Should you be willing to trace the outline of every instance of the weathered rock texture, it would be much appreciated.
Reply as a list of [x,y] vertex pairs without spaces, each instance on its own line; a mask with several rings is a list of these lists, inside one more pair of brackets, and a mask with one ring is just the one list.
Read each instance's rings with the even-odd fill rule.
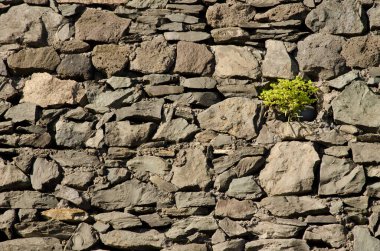
[[[287,250],[300,251],[380,251],[380,2],[372,0],[51,0],[0,0],[0,251],[27,250],[33,251],[66,250],[269,251]],[[319,88],[317,102],[305,111],[299,121],[287,122],[283,116],[268,109],[259,98],[261,91],[278,78],[293,79],[298,75],[313,81]],[[308,111],[314,111],[309,122],[304,121]]]

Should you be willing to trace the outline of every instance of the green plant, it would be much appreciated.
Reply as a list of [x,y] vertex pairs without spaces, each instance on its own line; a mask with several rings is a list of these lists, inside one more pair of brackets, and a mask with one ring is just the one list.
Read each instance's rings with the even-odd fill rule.
[[271,108],[283,113],[287,116],[289,121],[296,118],[299,118],[299,115],[305,106],[313,104],[316,100],[315,95],[319,89],[313,85],[312,81],[307,81],[298,76],[292,80],[282,79],[278,79],[278,83],[271,83],[270,85],[271,89],[262,91],[259,97],[263,100],[264,104]]

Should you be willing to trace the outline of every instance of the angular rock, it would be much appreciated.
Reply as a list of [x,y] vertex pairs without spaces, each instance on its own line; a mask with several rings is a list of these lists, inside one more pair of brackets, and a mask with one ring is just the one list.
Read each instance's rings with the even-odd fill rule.
[[189,188],[196,188],[204,190],[208,186],[211,181],[210,173],[209,168],[206,157],[203,151],[203,149],[198,147],[199,148],[191,148],[180,151],[177,156],[183,157],[177,161],[173,166],[173,177],[171,182],[180,189]]
[[9,240],[1,242],[0,243],[0,249],[3,250],[16,250],[33,251],[37,250],[52,251],[62,251],[63,249],[59,239],[50,237],[32,237],[30,238],[24,238]]
[[339,123],[349,124],[357,126],[376,128],[380,126],[380,112],[377,108],[380,104],[380,97],[371,91],[368,87],[365,82],[355,81],[347,87],[332,102],[332,107],[334,116],[334,120]]
[[216,3],[208,8],[206,14],[207,22],[210,26],[214,28],[233,27],[239,26],[239,24],[244,23],[251,21],[254,17],[256,13],[255,9],[252,5],[239,3],[234,3],[230,4],[226,3]]
[[79,123],[67,121],[60,119],[56,124],[56,132],[55,137],[57,145],[62,146],[75,148],[84,146],[85,142],[92,136],[91,122],[83,122]]
[[115,111],[116,117],[118,121],[126,119],[135,119],[141,121],[153,122],[157,122],[161,121],[162,113],[162,109],[165,102],[162,98],[157,100],[150,100],[137,102],[128,107],[124,107],[119,109]]
[[327,211],[327,207],[319,200],[308,196],[303,196],[299,197],[295,196],[276,196],[272,197],[267,197],[263,199],[259,204],[264,207],[272,213],[273,215],[281,217],[290,217],[304,215],[322,214]]
[[149,86],[151,85],[144,87],[144,91],[151,97],[160,97],[170,95],[180,94],[184,92],[184,88],[183,86],[165,85]]
[[314,34],[310,35],[305,39],[297,43],[298,51],[296,58],[298,62],[300,71],[304,72],[310,76],[315,78],[324,79],[330,79],[338,76],[346,71],[346,66],[344,57],[340,54],[345,43],[345,41],[343,37],[319,33]]
[[156,213],[151,214],[141,215],[139,217],[141,221],[145,222],[147,224],[151,227],[153,228],[158,227],[163,227],[171,225],[172,221],[169,217],[165,216],[162,216]]
[[207,75],[212,73],[212,69],[214,56],[209,50],[206,45],[189,42],[180,41],[177,45],[177,55],[175,67],[173,72],[192,75]]
[[354,68],[367,68],[373,66],[378,66],[380,63],[380,53],[377,49],[380,43],[380,35],[370,35],[372,34],[365,36],[354,37],[347,40],[343,47],[342,54],[346,61],[347,66]]
[[210,38],[211,36],[209,33],[200,31],[188,31],[186,32],[166,32],[165,31],[164,36],[167,41],[181,41],[194,42],[198,42],[206,40]]
[[64,57],[61,62],[58,66],[57,68],[57,72],[61,77],[66,78],[71,78],[83,80],[87,80],[92,78],[92,72],[93,66],[92,68],[91,60],[89,56],[84,54],[69,54]]
[[142,224],[139,218],[138,217],[128,213],[122,212],[111,212],[107,213],[103,213],[95,215],[94,218],[95,220],[110,224],[114,229],[124,229],[142,226]]
[[24,189],[30,187],[30,181],[27,175],[25,174],[18,168],[14,165],[10,164],[4,164],[2,160],[0,163],[0,191],[8,190],[12,189]]
[[215,198],[211,196],[211,194],[210,193],[200,192],[176,192],[175,195],[175,199],[177,208],[196,207],[210,207],[215,206]]
[[370,163],[380,163],[380,157],[379,153],[380,149],[380,143],[368,143],[356,142],[358,143],[353,143],[351,144],[353,159],[355,163],[363,164]]
[[255,181],[253,176],[246,176],[248,177],[237,178],[232,180],[226,193],[226,195],[239,199],[256,199],[260,198],[263,194],[263,192],[259,185]]
[[[125,33],[129,26],[132,20],[126,18],[122,18],[109,11],[87,8],[83,14],[80,17],[75,24],[75,38],[79,40],[88,41],[102,42],[109,43],[117,43]],[[103,22],[99,22],[100,19]]]
[[198,89],[214,89],[217,84],[216,80],[210,77],[199,77],[195,78],[188,78],[181,82],[181,85],[187,88]]
[[132,179],[120,184],[106,190],[100,190],[95,192],[91,199],[91,205],[105,210],[112,210],[135,206],[136,205],[145,205],[154,204],[158,202],[163,196],[159,192],[153,185],[149,184],[142,183],[135,179]]
[[168,2],[168,0],[132,0],[128,2],[127,6],[139,9],[151,8],[155,9],[156,8],[165,8],[165,7]]
[[85,96],[85,92],[83,86],[72,80],[62,80],[58,79],[47,73],[36,73],[32,75],[31,79],[26,81],[23,91],[23,102],[28,102],[36,104],[44,108],[48,107],[57,106],[61,106],[67,104],[76,104],[80,102],[83,98]]
[[64,151],[59,151],[56,153],[50,155],[52,159],[56,161],[60,166],[67,167],[88,167],[95,168],[101,165],[100,161],[99,160],[95,155],[81,151],[71,150],[68,150]]
[[211,216],[191,216],[175,222],[174,222],[172,226],[165,234],[169,239],[180,239],[192,233],[197,232],[206,232],[215,231],[218,227],[218,226],[215,219]]
[[74,39],[73,40],[65,41],[62,42],[58,48],[61,53],[72,54],[79,53],[83,53],[89,51],[91,47],[90,46],[89,44],[83,41]]
[[371,30],[375,30],[379,28],[380,28],[380,17],[379,19],[380,13],[380,7],[379,5],[375,5],[367,11],[367,13],[369,20],[369,25]]
[[243,236],[247,234],[247,230],[243,227],[241,222],[234,221],[229,219],[230,218],[224,218],[218,222],[219,227],[230,237],[232,238],[235,237]]
[[105,128],[105,141],[108,146],[125,146],[130,147],[137,146],[145,142],[149,139],[151,134],[155,127],[154,123],[148,123],[132,125],[129,121],[122,121],[120,122],[112,122],[106,123]]
[[127,45],[122,45],[107,44],[103,45],[96,45],[93,50],[92,57],[92,63],[96,69],[104,73],[109,77],[113,75],[121,73],[124,69],[128,67],[129,63],[129,55],[132,53],[131,46]]
[[334,248],[339,248],[343,246],[346,242],[345,231],[344,226],[339,224],[328,224],[330,225],[316,226],[311,226],[307,228],[303,236],[303,239],[307,241],[316,242],[321,242],[325,243]]
[[68,241],[65,247],[65,250],[85,250],[90,248],[96,244],[98,242],[99,238],[98,234],[94,228],[90,225],[86,223],[81,223],[77,228],[73,234]]
[[246,243],[245,247],[245,251],[266,250],[285,250],[310,251],[310,249],[305,240],[293,239],[274,239],[270,240],[268,239],[265,239],[261,240],[256,240]]
[[181,118],[177,118],[164,123],[159,126],[156,133],[153,137],[153,140],[164,140],[170,142],[182,142],[190,139],[193,135],[199,131],[199,129],[196,125],[192,124],[189,124],[185,119]]
[[86,197],[85,199],[83,195],[75,189],[62,185],[57,185],[55,189],[55,191],[54,195],[58,198],[63,199],[73,204],[78,207],[85,209],[88,209],[89,205],[87,204],[89,204]]
[[207,251],[207,245],[205,244],[200,244],[192,243],[190,244],[183,245],[175,244],[168,248],[162,249],[162,251],[174,251],[178,250],[185,251]]
[[362,166],[357,166],[350,161],[346,159],[335,158],[331,156],[325,155],[324,157],[323,155],[320,171],[319,195],[345,195],[353,193],[360,193],[362,190],[366,180],[364,170]]
[[88,214],[84,210],[76,208],[54,208],[41,212],[42,216],[48,219],[70,222],[81,222],[85,221],[89,218]]
[[220,45],[218,46],[213,46],[211,47],[215,55],[216,64],[215,69],[214,76],[222,78],[239,77],[246,77],[256,79],[261,75],[260,66],[261,56],[258,50],[248,46],[242,47],[231,45]]
[[101,4],[110,5],[123,4],[128,2],[130,0],[57,0],[57,3],[61,4],[76,3],[89,5],[94,4]]
[[341,90],[342,89],[347,85],[351,83],[351,82],[359,77],[359,71],[355,70],[353,70],[336,78],[332,80],[328,81],[328,85],[333,88]]
[[36,105],[31,103],[22,103],[8,109],[8,111],[4,114],[4,118],[7,119],[11,119],[13,123],[24,122],[29,122],[33,124],[38,120],[39,112],[39,111]]
[[364,226],[355,226],[353,230],[352,231],[354,238],[354,240],[353,251],[358,251],[362,250],[375,251],[380,249],[380,240],[372,236],[371,235],[368,228]]
[[3,60],[0,60],[0,76],[7,76],[8,74],[7,68]]
[[135,58],[131,62],[130,69],[136,71],[144,73],[164,73],[168,71],[172,66],[175,62],[175,58],[176,54],[175,50],[175,46],[168,44],[163,37],[158,37],[150,41],[142,42],[136,50],[136,54]]
[[264,77],[279,78],[289,79],[293,79],[298,72],[298,66],[295,60],[290,57],[285,46],[284,42],[280,41],[272,40],[266,40],[265,45],[267,51],[264,59],[262,65],[262,73]]
[[288,4],[282,4],[270,9],[267,11],[263,13],[257,13],[254,18],[256,21],[265,22],[277,22],[289,20],[300,19],[304,19],[309,11],[308,10],[308,9],[304,4],[300,3],[292,3]]
[[74,232],[76,227],[72,225],[67,224],[60,221],[51,220],[49,221],[44,221],[24,222],[15,224],[15,228],[20,236],[24,238],[35,237],[51,237],[60,239],[65,240],[69,239]]
[[51,47],[42,47],[40,48],[30,48],[24,49],[8,57],[7,62],[10,69],[15,73],[21,75],[31,74],[31,73],[44,71],[51,72],[55,71],[60,62],[59,56],[55,50]]
[[130,88],[126,89],[120,89],[113,91],[107,91],[98,93],[94,98],[91,103],[97,108],[103,109],[108,107],[113,108],[120,108],[123,104],[128,98],[129,97],[133,96],[134,89],[133,88]]
[[324,1],[320,4],[307,15],[305,22],[308,28],[315,32],[327,33],[332,34],[356,35],[361,34],[365,29],[364,19],[363,14],[362,5],[357,5],[355,0],[350,0],[342,2],[338,0],[327,0],[329,1]]
[[273,147],[267,160],[267,164],[264,169],[260,173],[259,180],[266,193],[270,195],[279,195],[302,194],[312,191],[312,187],[314,180],[314,169],[319,160],[318,154],[311,143],[307,143],[293,141],[289,142],[279,142]]
[[127,161],[127,166],[131,171],[140,173],[147,172],[158,175],[163,176],[168,173],[170,169],[167,162],[163,159],[159,157],[153,156],[138,156],[136,157],[131,159]]
[[257,206],[250,200],[244,200],[240,201],[235,199],[219,199],[217,202],[215,209],[215,216],[220,217],[228,217],[232,219],[241,220],[247,220],[251,219],[253,215],[257,212]]
[[150,230],[145,232],[139,233],[123,230],[114,230],[104,234],[100,234],[100,238],[103,243],[107,246],[115,248],[124,249],[146,249],[144,250],[151,249],[162,249],[165,239],[165,235],[155,230]]
[[249,38],[249,33],[246,31],[238,27],[225,27],[227,28],[223,28],[215,29],[211,30],[211,35],[214,40],[215,43],[220,43],[239,42],[243,42]]
[[57,183],[58,183],[61,177],[60,169],[58,165],[53,161],[50,161],[44,158],[37,158],[34,163],[33,166],[33,172],[31,176],[31,181],[33,189],[40,191],[53,189],[56,184]]
[[[244,138],[248,140],[255,138],[258,134],[258,129],[261,124],[262,105],[258,102],[247,98],[241,98],[237,97],[235,98],[230,98],[211,106],[203,112],[199,113],[197,117],[202,129],[209,129],[220,132],[227,133],[239,138]],[[244,113],[238,112],[244,109]]]
[[254,225],[247,228],[248,232],[249,232],[255,235],[259,236],[260,239],[278,239],[293,238],[297,238],[302,229],[301,227],[293,225],[282,224],[270,222],[262,221]]

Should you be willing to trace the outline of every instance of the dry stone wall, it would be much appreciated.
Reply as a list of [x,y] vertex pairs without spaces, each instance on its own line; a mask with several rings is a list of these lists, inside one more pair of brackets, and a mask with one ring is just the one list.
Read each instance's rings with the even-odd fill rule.
[[[380,2],[371,0],[63,0],[0,0],[0,250],[151,250],[182,251],[331,250],[376,251],[380,250],[380,11]],[[319,86],[318,101],[299,122],[288,122],[279,114],[269,111],[258,97],[261,90],[277,78],[291,79],[298,75],[312,80]]]

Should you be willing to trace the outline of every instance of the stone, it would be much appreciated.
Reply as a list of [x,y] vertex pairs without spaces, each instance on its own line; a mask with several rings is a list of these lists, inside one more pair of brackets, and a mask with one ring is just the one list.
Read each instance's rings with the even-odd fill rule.
[[[123,168],[109,168],[107,174],[107,179],[110,183],[111,185],[115,185],[120,183],[129,179],[131,174],[128,169],[121,167]],[[117,164],[116,164],[117,166],[119,165]],[[139,173],[136,174],[139,175]]]
[[152,123],[148,123],[132,125],[129,121],[122,121],[120,122],[112,122],[106,123],[105,128],[105,141],[108,146],[137,146],[141,144],[146,142],[150,137],[156,126]]
[[150,156],[144,155],[146,156],[138,156],[127,161],[127,166],[131,171],[141,173],[147,172],[158,175],[163,176],[168,173],[170,169],[167,162],[163,159],[159,157],[154,156]]
[[139,233],[123,230],[113,230],[105,234],[100,234],[100,238],[102,242],[107,246],[114,248],[123,249],[161,249],[163,246],[165,239],[166,239],[164,234],[160,233],[156,230],[150,230],[145,232]]
[[331,87],[340,90],[344,89],[345,87],[346,86],[359,77],[359,71],[355,70],[353,70],[336,78],[329,81],[326,83]]
[[333,34],[352,35],[356,35],[360,34],[365,31],[365,27],[362,7],[361,4],[357,5],[355,0],[350,0],[342,2],[338,0],[327,0],[329,1],[324,1],[320,4],[308,14],[305,20],[306,26],[314,32],[317,32]]
[[168,0],[132,0],[128,2],[127,6],[139,9],[151,8],[156,9],[165,8],[166,4],[167,4]]
[[106,80],[106,83],[110,85],[114,90],[131,87],[133,85],[132,80],[131,78],[127,77],[120,77],[114,76]]
[[380,156],[378,153],[380,149],[380,143],[368,143],[358,142],[356,143],[352,143],[351,145],[353,160],[354,162],[359,164],[376,163],[380,163]]
[[230,218],[224,218],[218,222],[219,227],[228,235],[226,236],[232,237],[230,238],[236,237],[243,236],[247,234],[247,230],[243,227],[241,222],[234,221],[229,219]]
[[16,53],[15,53],[8,57],[7,62],[10,69],[15,73],[19,75],[23,75],[30,74],[36,72],[46,71],[49,72],[54,72],[60,62],[59,56],[55,50],[51,47],[43,47],[39,48],[30,48],[24,49]]
[[61,119],[56,124],[56,132],[55,137],[57,145],[75,148],[84,146],[85,142],[92,136],[91,122],[82,122],[80,123],[72,122]]
[[174,251],[178,250],[185,251],[208,251],[207,246],[206,244],[202,244],[192,243],[190,244],[183,245],[175,244],[168,248],[162,249],[162,251]]
[[61,53],[72,54],[88,52],[90,49],[91,48],[89,44],[83,41],[74,39],[72,40],[66,41],[62,41],[58,49]]
[[325,243],[334,248],[339,248],[346,244],[345,230],[343,225],[337,224],[328,224],[330,225],[316,226],[311,226],[307,228],[303,236],[303,239],[307,241],[314,242],[321,242]]
[[167,41],[179,41],[198,42],[203,41],[208,39],[212,36],[209,33],[200,31],[194,31],[178,32],[172,31],[174,32],[166,32],[165,31],[164,36]]
[[63,249],[59,239],[50,237],[32,237],[30,238],[24,238],[9,240],[1,242],[0,243],[0,249],[3,250],[16,250],[33,251],[37,250],[56,251],[62,251]]
[[322,215],[320,216],[307,216],[305,220],[306,223],[311,224],[331,224],[338,223],[336,217],[332,215],[328,215],[324,216]]
[[380,126],[380,111],[374,107],[379,106],[380,102],[380,97],[371,91],[368,87],[365,82],[359,81],[355,81],[348,86],[332,101],[332,105],[334,120],[339,123],[352,125],[364,127],[376,128]]
[[13,235],[13,231],[12,229],[13,225],[16,220],[17,215],[15,210],[6,210],[5,212],[0,215],[0,232],[1,234],[6,236],[7,239],[12,239]]
[[280,41],[272,40],[265,40],[265,46],[267,50],[265,57],[262,63],[262,73],[264,77],[277,78],[289,79],[293,79],[298,72],[298,66],[295,60],[291,58],[286,49],[284,42]]
[[6,76],[8,75],[8,71],[6,66],[3,60],[0,60],[0,76]]
[[95,207],[110,211],[111,210],[119,209],[127,207],[132,207],[138,205],[145,205],[154,204],[161,200],[163,196],[159,192],[156,187],[148,183],[146,184],[134,179],[123,182],[113,187],[108,189],[96,191],[93,195],[91,199],[91,205]]
[[31,182],[33,189],[40,191],[49,190],[55,189],[54,188],[54,187],[59,181],[61,177],[60,169],[58,165],[53,161],[50,161],[44,158],[37,158],[34,163],[33,166],[33,172],[31,176]]
[[51,107],[55,107],[65,105],[79,104],[82,100],[85,95],[84,87],[75,81],[71,80],[62,80],[58,79],[47,73],[36,73],[32,75],[31,79],[26,81],[23,91],[23,102],[28,102],[36,104],[44,108]]
[[175,73],[179,73],[193,75],[208,75],[212,73],[212,69],[214,57],[206,45],[189,42],[181,41],[177,43],[177,56],[174,71]]
[[0,180],[0,191],[18,189],[22,189],[29,188],[30,186],[30,181],[27,175],[25,174],[18,168],[14,165],[10,164],[5,164],[1,159],[0,166],[0,177],[2,177]]
[[244,41],[249,39],[249,33],[239,27],[228,27],[224,28],[220,28],[211,30],[211,35],[215,43],[220,43],[239,42],[244,42]]
[[369,20],[369,25],[371,30],[375,30],[379,28],[380,28],[380,18],[379,20],[380,12],[380,6],[378,5],[373,5],[367,12],[367,13]]
[[158,227],[163,227],[168,226],[172,224],[172,220],[168,217],[164,215],[165,216],[162,216],[156,213],[152,213],[154,214],[150,214],[140,215],[139,217],[141,221],[147,224],[151,227],[153,228]]
[[151,175],[149,180],[156,186],[159,190],[167,192],[176,192],[178,189],[175,185],[165,180],[159,176],[157,175]]
[[139,47],[135,50],[136,54],[135,58],[131,61],[130,68],[131,70],[141,72],[146,74],[153,73],[163,73],[168,72],[175,62],[176,53],[174,45],[169,45],[163,37],[157,37],[150,41],[142,42]]
[[95,96],[91,103],[96,107],[99,108],[108,108],[106,107],[115,108],[120,108],[124,102],[129,98],[127,97],[133,96],[134,89],[133,88],[129,88],[127,89],[119,89],[114,91],[110,91],[100,92]]
[[209,232],[214,231],[219,228],[218,227],[218,226],[215,219],[211,216],[190,216],[190,217],[182,219],[173,223],[172,227],[164,234],[170,239],[180,239],[192,233],[197,232]]
[[241,47],[233,45],[219,45],[211,47],[215,55],[215,59],[216,63],[214,75],[216,77],[224,78],[239,77],[246,77],[256,79],[260,76],[261,72],[260,68],[261,56],[258,50],[247,46]]
[[[52,9],[47,7],[33,6],[22,4],[10,8],[6,13],[2,13],[0,20],[0,44],[14,44],[18,43],[31,46],[38,46],[50,44],[53,44],[54,36],[60,26],[63,22],[64,18]],[[13,17],[18,17],[17,20]]]
[[260,169],[265,163],[265,159],[261,156],[255,156],[253,157],[245,157],[243,158],[239,161],[234,169],[237,175],[237,177],[242,177],[244,176],[253,174],[260,170]]
[[264,239],[260,240],[256,240],[246,243],[245,247],[245,251],[266,250],[290,250],[305,251],[309,251],[310,249],[305,240],[295,239]]
[[[94,8],[87,8],[85,11],[75,23],[75,38],[79,40],[88,41],[102,42],[107,43],[117,43],[122,37],[126,32],[129,26],[130,26],[131,20],[126,18],[122,18],[109,11],[93,9]],[[100,19],[103,22],[99,22]]]
[[174,185],[180,189],[189,188],[195,188],[203,190],[208,186],[211,181],[209,166],[207,162],[207,158],[204,153],[203,149],[199,147],[194,148],[190,148],[181,150],[177,155],[182,157],[182,159],[177,159],[172,168],[173,176],[171,181]]
[[57,68],[57,72],[61,77],[66,78],[83,80],[87,80],[92,78],[92,72],[93,66],[92,68],[91,60],[89,56],[84,54],[68,54],[70,55],[65,55],[61,62],[58,66]]
[[343,195],[360,193],[362,190],[366,180],[364,170],[362,166],[357,166],[347,159],[342,159],[326,155],[322,159],[320,170],[320,180],[318,194],[321,195]]
[[[257,128],[260,127],[262,118],[261,116],[262,110],[262,106],[260,102],[245,98],[236,97],[226,99],[212,106],[198,114],[197,118],[202,129],[210,129],[219,132],[227,133],[238,138],[242,138],[249,140],[256,137],[258,134]],[[244,113],[238,112],[244,109]]]
[[266,193],[272,196],[277,195],[304,194],[312,191],[312,187],[314,180],[314,169],[319,161],[318,153],[316,152],[312,143],[306,142],[308,143],[293,141],[289,142],[279,142],[272,148],[265,167],[260,173],[259,177],[260,183]]
[[135,119],[139,121],[150,122],[157,122],[161,121],[162,115],[162,109],[165,102],[163,99],[159,99],[155,100],[146,100],[137,102],[128,107],[125,107],[115,110],[116,118],[118,121],[127,119],[131,119],[131,120]]
[[92,57],[92,63],[96,69],[107,75],[109,77],[120,73],[129,66],[129,56],[132,52],[131,47],[132,46],[126,45],[104,44],[106,45],[96,45],[93,50]]
[[239,199],[257,199],[263,196],[263,192],[259,185],[255,181],[253,176],[248,176],[246,177],[236,178],[232,180],[226,193],[226,195]]
[[215,216],[220,217],[228,217],[232,219],[241,220],[250,220],[252,217],[257,211],[257,206],[250,200],[242,200],[240,201],[236,199],[232,198],[233,199],[219,199],[217,202],[215,209]]
[[196,207],[212,207],[216,205],[215,199],[210,193],[202,192],[176,192],[175,195],[175,200],[177,208]]
[[16,223],[14,227],[19,235],[24,238],[35,237],[51,237],[60,239],[64,240],[68,240],[74,232],[76,227],[60,221],[50,220],[48,221],[40,221],[26,222]]
[[371,251],[375,251],[380,249],[380,240],[372,236],[371,235],[368,228],[365,226],[355,226],[352,231],[354,239],[353,250],[354,251],[366,250]]
[[222,242],[212,246],[212,249],[215,251],[243,251],[245,247],[245,240],[241,239],[233,239],[228,241]]
[[309,196],[299,196],[301,197],[293,196],[276,196],[272,197],[267,197],[261,200],[260,205],[264,207],[272,213],[273,215],[281,217],[289,217],[305,215],[323,214],[323,213],[327,212],[327,207],[320,200],[313,198]]
[[94,218],[97,221],[110,224],[113,228],[118,230],[120,229],[124,229],[142,226],[142,223],[138,217],[128,213],[122,212],[109,212],[107,213],[103,213],[95,215]]
[[245,23],[251,21],[254,17],[256,13],[255,9],[252,5],[239,3],[234,3],[230,4],[226,3],[216,3],[208,8],[206,14],[207,23],[213,28],[234,27],[238,27],[240,23]]
[[127,3],[129,1],[127,0],[57,0],[57,3],[62,4],[76,3],[81,4],[89,5],[94,4],[114,5]]
[[177,22],[190,24],[194,24],[199,23],[199,18],[192,16],[181,13],[175,13],[167,15],[164,17],[168,19],[172,22]]
[[73,188],[58,184],[55,189],[55,191],[54,195],[58,198],[63,199],[71,203],[80,208],[87,209],[88,209],[89,205],[87,204],[89,204],[86,197],[85,199],[80,192]]
[[75,231],[66,244],[65,249],[66,250],[84,250],[90,248],[96,244],[98,242],[99,238],[98,234],[94,228],[90,225],[86,223],[80,223]]
[[184,92],[184,88],[183,86],[165,85],[149,86],[151,85],[144,87],[144,91],[151,97],[160,97],[170,95],[180,94]]
[[267,11],[263,13],[257,13],[254,18],[255,21],[266,22],[277,22],[289,20],[300,19],[304,19],[309,11],[307,7],[304,4],[300,3],[290,3],[288,4],[282,4],[270,9]]
[[54,208],[41,212],[42,216],[48,219],[70,222],[82,222],[88,220],[89,217],[86,211],[76,208]]
[[302,229],[301,227],[293,225],[282,224],[264,221],[261,221],[256,224],[247,228],[248,232],[253,234],[259,236],[260,239],[278,239],[293,238],[297,238]]
[[368,68],[374,66],[378,66],[380,63],[380,53],[377,49],[380,44],[380,35],[373,35],[369,34],[371,35],[355,37],[348,39],[344,45],[342,50],[342,54],[346,61],[346,65],[353,68]]
[[11,119],[13,123],[25,122],[29,122],[33,124],[38,120],[39,113],[39,109],[38,108],[35,104],[29,103],[23,103],[19,104],[9,108],[7,112],[4,114],[4,118],[7,119]]
[[199,129],[196,125],[192,124],[189,124],[185,119],[181,118],[176,118],[178,119],[173,119],[160,125],[152,139],[155,140],[164,140],[170,142],[181,142],[189,140],[192,136],[199,131]]
[[64,167],[86,167],[95,168],[100,166],[101,164],[98,158],[98,157],[93,154],[84,152],[83,151],[70,150],[66,150],[62,151],[59,151],[49,156],[61,166]]
[[346,71],[346,65],[345,58],[340,54],[346,41],[343,37],[333,35],[318,33],[307,36],[303,41],[298,42],[297,46],[298,48],[298,52],[296,58],[298,62],[300,71],[306,73],[311,77],[326,80],[337,77]]

